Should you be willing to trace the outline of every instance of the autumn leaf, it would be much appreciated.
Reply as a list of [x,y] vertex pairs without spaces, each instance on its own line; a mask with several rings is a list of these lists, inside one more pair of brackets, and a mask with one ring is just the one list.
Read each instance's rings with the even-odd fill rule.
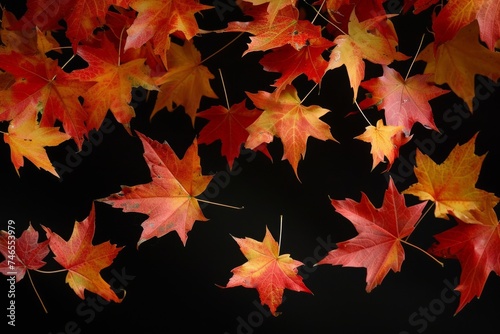
[[191,40],[199,31],[198,25],[195,15],[201,11],[213,8],[213,6],[204,5],[195,0],[131,0],[130,5],[138,14],[132,25],[127,30],[128,34],[124,48],[126,52],[130,48],[139,48],[147,42],[151,40],[153,47],[154,54],[160,56],[164,63],[165,67],[170,67],[166,55],[170,47],[170,36],[174,33],[181,32],[186,40]]
[[433,18],[432,27],[434,33],[435,39],[434,43],[438,46],[454,38],[460,30],[468,25],[476,19],[479,27],[480,38],[488,47],[493,52],[495,44],[500,38],[500,6],[497,0],[453,0],[447,2],[440,11],[438,15]]
[[381,119],[377,121],[376,126],[370,125],[366,127],[364,133],[353,138],[371,143],[371,152],[373,159],[372,170],[387,157],[387,166],[385,170],[386,171],[390,170],[394,161],[398,156],[400,147],[410,141],[412,136],[406,137],[403,133],[403,126],[396,126],[384,125],[383,120]]
[[408,137],[413,126],[417,122],[428,128],[439,131],[435,124],[431,106],[428,102],[433,99],[449,92],[449,90],[441,89],[429,81],[432,74],[418,74],[405,79],[395,70],[387,66],[383,65],[383,75],[379,77],[370,79],[361,83],[361,86],[369,92],[370,96],[359,103],[361,108],[371,105],[376,105],[378,110],[385,109],[385,118],[388,126],[402,126],[404,132]]
[[145,214],[149,217],[142,223],[143,231],[136,246],[154,237],[160,237],[174,230],[179,236],[185,246],[187,239],[187,234],[192,228],[196,221],[207,221],[195,197],[201,194],[206,188],[213,177],[202,175],[196,139],[185,153],[182,159],[178,158],[173,150],[167,143],[161,144],[136,131],[144,147],[144,157],[151,173],[152,182],[133,186],[122,186],[121,191],[104,198],[96,200],[111,205],[115,208],[121,208],[125,212],[136,212]]
[[144,63],[146,59],[137,59],[121,64],[118,52],[112,43],[104,36],[99,47],[91,47],[83,45],[78,48],[78,55],[82,57],[89,65],[88,67],[80,70],[73,71],[72,76],[81,80],[96,83],[83,94],[84,101],[83,107],[87,110],[89,116],[86,124],[89,131],[93,129],[99,129],[109,109],[118,122],[122,124],[130,133],[130,121],[135,115],[135,109],[130,105],[132,98],[132,88],[137,87],[142,87],[149,90],[156,90],[157,88],[151,75],[149,69]]
[[226,157],[230,169],[232,169],[234,160],[239,156],[242,146],[245,142],[249,134],[246,128],[258,118],[261,112],[255,109],[249,110],[246,106],[246,99],[238,103],[233,105],[228,109],[220,105],[212,107],[197,114],[196,116],[210,120],[201,130],[198,137],[198,144],[210,144],[218,140],[221,140],[221,154]]
[[84,138],[88,132],[85,125],[87,114],[81,104],[79,99],[93,83],[82,82],[72,77],[70,73],[64,72],[58,65],[57,61],[49,58],[42,54],[26,55],[19,54],[13,51],[7,54],[0,54],[0,68],[13,75],[16,81],[9,89],[11,99],[8,103],[9,115],[14,116],[22,113],[28,109],[35,113],[41,114],[40,127],[53,127],[57,121],[61,121],[65,132],[77,143],[78,149],[82,146]]
[[266,226],[266,233],[262,242],[256,240],[251,238],[233,238],[238,244],[242,252],[248,261],[241,265],[231,270],[233,274],[226,286],[228,288],[239,286],[257,289],[262,305],[267,305],[274,316],[278,316],[277,308],[281,305],[285,289],[301,292],[312,293],[303,282],[301,277],[298,273],[297,267],[303,266],[302,262],[295,260],[288,254],[279,255],[279,246]]
[[471,112],[473,111],[473,99],[475,95],[475,81],[476,75],[485,76],[496,82],[500,77],[500,54],[489,50],[480,44],[478,39],[479,29],[477,21],[473,22],[461,29],[453,39],[438,45],[431,43],[418,55],[417,60],[422,60],[427,63],[424,73],[434,73],[432,79],[437,85],[448,84],[452,91],[466,102],[468,107]]
[[500,259],[498,255],[500,251],[500,226],[498,220],[494,211],[491,212],[494,217],[487,222],[481,222],[481,224],[468,224],[459,220],[457,225],[449,229],[434,236],[437,241],[428,251],[434,255],[446,258],[458,259],[461,267],[460,281],[456,289],[460,294],[460,300],[455,315],[459,312],[475,297],[480,298],[487,280],[492,272],[500,276]]
[[152,118],[157,112],[165,107],[171,112],[174,105],[182,105],[186,113],[191,119],[194,126],[196,114],[200,105],[200,101],[203,96],[211,98],[218,98],[210,85],[210,81],[214,76],[207,67],[201,64],[201,55],[194,45],[191,41],[185,41],[183,45],[172,44],[167,54],[169,65],[168,72],[155,80],[156,83],[159,87],[159,91],[151,117]]
[[[356,99],[360,84],[364,77],[365,73],[365,66],[364,59],[376,64],[387,65],[391,63],[395,60],[405,60],[409,57],[395,50],[398,44],[397,36],[393,26],[388,19],[395,15],[381,15],[359,22],[354,9],[351,14],[348,26],[348,34],[343,34],[336,37],[334,41],[336,45],[330,55],[329,62],[327,70],[332,70],[345,65],[349,77],[350,85],[354,93],[354,99]],[[386,29],[382,30],[377,29],[382,22],[387,23]]]
[[[7,276],[11,276],[14,271],[16,278],[16,282],[18,282],[24,278],[27,270],[36,270],[41,268],[47,263],[42,260],[49,254],[50,250],[48,246],[49,240],[38,243],[39,234],[30,224],[28,228],[22,232],[21,236],[18,238],[4,230],[0,231],[0,253],[4,256],[5,260],[0,263],[0,272]],[[14,249],[14,254],[9,252]]]
[[97,294],[107,301],[121,302],[121,300],[111,288],[109,284],[101,278],[100,271],[103,269],[110,266],[123,247],[119,247],[107,241],[97,245],[92,245],[95,229],[95,210],[93,203],[89,216],[81,222],[75,222],[73,231],[70,238],[67,242],[56,233],[52,232],[50,228],[42,226],[46,233],[49,242],[49,246],[51,250],[55,255],[54,259],[62,266],[68,270],[66,281],[74,291],[78,297],[85,300],[84,291],[87,290]]
[[36,110],[36,105],[31,105],[29,109],[11,120],[9,125],[8,132],[4,134],[4,141],[10,146],[11,154],[11,160],[19,176],[19,168],[24,166],[24,158],[30,160],[36,167],[41,168],[49,172],[54,176],[59,177],[47,154],[45,147],[50,146],[56,146],[71,138],[68,134],[59,131],[59,127],[42,127],[36,123],[36,113],[29,110],[30,109]]
[[367,271],[366,283],[367,281],[366,291],[371,292],[376,286],[380,285],[390,270],[394,272],[400,272],[405,255],[401,240],[411,234],[427,202],[423,202],[409,207],[406,206],[404,196],[398,192],[391,177],[388,188],[385,193],[382,206],[376,209],[363,192],[359,203],[351,199],[339,200],[330,200],[336,211],[353,223],[358,235],[351,239],[338,243],[336,249],[330,251],[317,265],[329,264],[351,267],[364,267]]
[[425,201],[430,200],[435,203],[435,217],[446,219],[451,215],[467,223],[483,223],[478,217],[488,216],[500,199],[493,194],[477,188],[476,185],[482,164],[486,155],[478,156],[474,154],[476,134],[464,145],[457,145],[450,153],[443,163],[438,164],[418,150],[416,154],[416,165],[414,172],[418,181],[402,192],[404,194],[411,194]]
[[313,25],[310,21],[299,19],[299,11],[295,6],[289,5],[279,10],[272,24],[272,29],[270,29],[269,17],[267,11],[267,6],[262,5],[258,6],[254,6],[245,11],[245,15],[251,16],[254,20],[247,22],[241,22],[239,21],[229,22],[228,26],[218,32],[244,32],[252,34],[247,50],[244,51],[243,56],[250,52],[265,51],[285,45],[290,45],[297,50],[299,50],[308,44],[308,40],[321,37],[321,27]]
[[309,40],[307,45],[298,50],[287,44],[278,48],[273,49],[268,53],[264,55],[260,62],[263,66],[264,70],[272,72],[278,72],[282,75],[277,79],[273,85],[277,90],[277,96],[300,75],[305,74],[309,80],[319,84],[324,76],[328,63],[322,55],[324,51],[333,46],[334,43],[322,37]]
[[296,89],[290,85],[278,96],[276,92],[271,93],[264,91],[260,91],[257,93],[251,93],[247,92],[247,95],[252,101],[256,107],[264,111],[247,129],[249,134],[245,144],[246,148],[253,149],[264,143],[270,143],[274,136],[279,137],[283,143],[284,151],[282,159],[289,161],[298,179],[298,164],[301,159],[305,157],[308,137],[313,137],[322,141],[330,140],[337,141],[333,137],[330,131],[330,126],[319,118],[330,111],[317,105],[308,106],[304,106],[298,96]]

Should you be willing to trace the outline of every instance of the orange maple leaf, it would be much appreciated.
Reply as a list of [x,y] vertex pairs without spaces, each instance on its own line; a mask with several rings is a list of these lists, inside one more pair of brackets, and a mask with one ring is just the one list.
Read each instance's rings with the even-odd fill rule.
[[500,38],[500,3],[496,0],[453,0],[446,3],[437,16],[433,18],[432,26],[434,33],[436,46],[453,39],[460,30],[475,20],[477,20],[481,40],[486,43],[491,52],[495,50],[495,44]]
[[[345,65],[348,73],[351,88],[353,89],[355,101],[357,95],[359,86],[365,75],[365,66],[364,59],[376,64],[387,65],[391,63],[395,60],[407,60],[409,57],[395,50],[398,44],[397,36],[393,25],[388,19],[396,15],[381,15],[359,22],[354,9],[352,10],[348,27],[348,34],[339,35],[334,39],[335,47],[330,55],[329,62],[327,69],[331,70]],[[383,30],[379,30],[379,26],[382,22],[386,23]]]
[[57,234],[53,232],[48,227],[42,226],[49,241],[49,246],[55,256],[54,259],[68,271],[66,281],[74,291],[81,299],[85,299],[84,293],[85,289],[96,294],[108,301],[112,300],[119,303],[121,300],[111,288],[109,284],[100,276],[100,271],[105,268],[111,265],[113,261],[123,247],[119,247],[107,241],[97,245],[92,245],[95,229],[95,210],[93,203],[89,216],[81,222],[75,222],[74,228],[70,238],[67,242]]
[[388,171],[391,167],[395,159],[399,154],[399,148],[411,140],[411,136],[406,137],[403,132],[403,126],[396,126],[384,125],[383,120],[379,119],[377,122],[376,126],[370,125],[366,127],[364,133],[353,138],[371,143],[371,153],[373,158],[372,171],[379,163],[384,162],[384,157],[387,157],[388,162],[385,171]]
[[288,254],[279,255],[279,246],[266,226],[266,233],[262,242],[256,240],[251,238],[233,238],[238,244],[242,252],[248,261],[241,265],[231,270],[233,274],[225,288],[240,286],[247,288],[257,288],[262,305],[267,305],[274,316],[278,316],[277,308],[281,305],[284,291],[284,289],[289,289],[294,291],[312,293],[303,282],[301,277],[298,273],[297,267],[302,266],[302,262],[295,260]]
[[361,83],[361,86],[369,92],[371,96],[360,102],[360,108],[370,105],[376,105],[379,110],[385,109],[385,117],[387,125],[396,126],[402,126],[404,132],[408,137],[414,124],[420,122],[424,127],[439,131],[436,126],[429,101],[437,97],[449,92],[449,90],[442,89],[436,86],[429,80],[432,74],[418,74],[408,78],[403,79],[401,75],[393,69],[383,65],[383,75],[379,77],[370,79]]
[[151,40],[152,42],[154,54],[160,56],[166,68],[168,63],[166,54],[170,47],[170,36],[174,33],[181,32],[185,40],[191,40],[199,31],[199,29],[195,14],[208,9],[215,8],[212,6],[204,5],[195,0],[131,0],[130,7],[138,12],[138,14],[132,25],[127,30],[128,35],[124,46],[125,51],[131,48],[139,48],[147,42]]
[[270,143],[274,136],[279,137],[283,143],[284,151],[282,159],[289,161],[298,179],[298,163],[306,155],[307,141],[310,136],[323,141],[330,140],[338,141],[332,137],[329,124],[320,120],[320,117],[331,111],[316,105],[308,106],[304,106],[298,96],[296,89],[292,85],[288,85],[278,97],[276,91],[272,93],[261,91],[257,93],[246,93],[257,108],[264,110],[257,120],[247,128],[249,135],[245,144],[246,148],[253,149],[264,143]]
[[72,77],[71,73],[64,72],[58,65],[58,61],[48,58],[43,54],[23,55],[13,51],[7,54],[0,54],[0,68],[13,75],[16,81],[9,89],[10,100],[7,104],[9,116],[13,117],[22,113],[28,109],[32,112],[41,114],[40,127],[52,127],[57,120],[61,121],[65,131],[77,144],[80,149],[87,132],[85,124],[87,114],[80,102],[79,97],[84,95],[85,91],[91,87],[94,83],[82,82],[78,79]]
[[245,11],[245,15],[253,17],[253,20],[248,22],[229,22],[228,26],[220,31],[223,32],[244,32],[252,34],[247,50],[244,51],[243,56],[250,52],[270,50],[288,44],[297,50],[299,50],[308,44],[308,40],[321,37],[321,28],[312,24],[309,20],[305,20],[299,19],[299,11],[295,6],[289,5],[279,10],[272,24],[272,29],[269,24],[269,18],[266,5],[252,6],[249,10]]
[[122,190],[105,198],[96,200],[111,205],[115,208],[121,208],[125,212],[136,212],[148,215],[147,219],[142,223],[143,231],[138,242],[137,246],[153,237],[160,237],[172,231],[176,231],[185,246],[187,239],[187,234],[192,228],[196,221],[207,221],[195,197],[201,194],[206,188],[213,177],[202,175],[196,139],[185,153],[182,159],[178,158],[173,150],[167,143],[161,144],[136,131],[144,147],[144,157],[151,173],[152,181],[146,184],[131,186],[121,186]]
[[165,107],[171,112],[173,109],[173,105],[182,105],[187,115],[189,115],[194,126],[197,111],[200,105],[201,98],[204,96],[211,98],[218,98],[210,85],[210,81],[214,76],[207,67],[201,64],[201,55],[192,41],[185,41],[184,45],[172,44],[167,54],[167,58],[169,63],[169,69],[165,74],[155,80],[156,83],[159,87],[159,91],[151,117],[152,118],[157,112]]
[[92,47],[84,45],[78,47],[78,55],[82,57],[89,65],[88,67],[80,70],[73,71],[72,76],[81,80],[96,83],[87,90],[83,96],[84,100],[84,107],[88,113],[87,130],[99,129],[108,111],[112,112],[118,122],[122,124],[130,133],[130,121],[135,115],[134,109],[130,104],[132,97],[132,87],[142,87],[149,90],[156,90],[157,88],[154,81],[151,77],[149,68],[144,63],[146,59],[137,59],[129,61],[125,63],[120,63],[120,57],[114,45],[104,36],[99,47]]
[[486,154],[479,156],[475,155],[474,150],[477,133],[466,143],[455,147],[442,164],[437,164],[429,157],[417,150],[416,157],[416,165],[414,172],[418,181],[402,192],[404,194],[410,194],[416,196],[421,200],[432,200],[435,204],[435,217],[446,219],[451,215],[467,223],[474,223],[483,224],[492,220],[484,220],[484,217],[492,216],[493,207],[498,203],[500,199],[493,194],[477,188],[476,184],[482,164]]
[[19,176],[19,168],[24,166],[24,158],[30,160],[36,167],[41,168],[49,172],[55,176],[59,177],[46,152],[44,147],[51,146],[56,146],[65,141],[71,138],[68,134],[59,131],[59,127],[40,127],[36,120],[35,105],[29,106],[34,111],[27,110],[10,121],[8,132],[4,134],[4,141],[10,146],[11,154],[11,160]]
[[471,112],[473,111],[473,99],[475,95],[475,81],[476,75],[483,75],[496,82],[500,77],[500,53],[491,51],[482,45],[478,41],[479,28],[477,21],[473,22],[461,29],[454,38],[437,46],[435,42],[428,45],[418,56],[416,60],[422,60],[428,63],[423,73],[434,73],[432,79],[437,85],[448,84],[452,91],[466,102],[468,107]]
[[427,202],[420,203],[409,207],[406,206],[404,196],[398,192],[393,180],[390,177],[388,188],[385,193],[382,207],[376,209],[363,192],[359,203],[351,199],[339,200],[332,200],[331,202],[336,211],[348,219],[356,228],[358,235],[351,239],[337,244],[337,249],[332,250],[320,261],[316,265],[330,264],[351,267],[364,267],[367,271],[366,283],[367,281],[366,291],[370,292],[381,283],[391,269],[395,272],[399,272],[405,257],[404,250],[401,243],[402,239],[408,236],[412,233],[419,218]]

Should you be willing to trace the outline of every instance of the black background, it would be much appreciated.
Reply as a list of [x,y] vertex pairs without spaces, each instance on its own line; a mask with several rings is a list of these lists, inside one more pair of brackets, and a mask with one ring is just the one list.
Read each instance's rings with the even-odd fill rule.
[[[381,284],[370,293],[365,292],[366,269],[335,266],[313,266],[333,244],[354,237],[356,233],[351,223],[333,210],[328,198],[358,200],[364,191],[377,208],[381,205],[388,180],[381,165],[371,172],[370,145],[354,139],[367,125],[361,115],[345,116],[354,109],[345,68],[327,72],[320,87],[304,101],[306,105],[317,104],[332,111],[321,118],[330,125],[332,134],[340,143],[309,139],[306,157],[299,165],[299,183],[288,161],[282,161],[282,146],[278,138],[268,146],[274,160],[244,150],[227,182],[212,182],[205,196],[216,202],[245,207],[239,210],[209,205],[202,208],[209,222],[196,222],[185,247],[175,233],[147,241],[136,249],[145,215],[124,212],[95,201],[96,219],[95,244],[107,241],[124,247],[111,266],[100,272],[107,281],[116,281],[116,272],[126,273],[126,297],[121,304],[102,304],[89,292],[85,301],[80,300],[64,281],[65,273],[50,274],[32,273],[33,280],[49,312],[45,314],[27,277],[16,285],[16,329],[45,333],[103,333],[136,330],[142,333],[196,332],[241,333],[402,333],[452,333],[463,332],[498,333],[496,322],[500,308],[500,277],[490,274],[480,299],[474,299],[458,314],[454,315],[458,302],[448,286],[458,282],[460,267],[457,261],[447,260],[444,269],[422,253],[405,246],[406,258],[400,273],[390,272]],[[11,163],[9,145],[0,144],[0,182],[1,188],[0,225],[4,230],[9,219],[15,220],[18,233],[31,223],[44,241],[43,224],[68,240],[75,222],[87,218],[94,200],[119,191],[121,185],[135,185],[150,182],[139,139],[128,134],[109,112],[112,131],[100,132],[102,138],[70,173],[64,173],[61,181],[26,161],[18,177]],[[500,158],[498,126],[500,99],[497,87],[493,94],[479,103],[473,114],[451,111],[464,103],[453,93],[431,100],[436,124],[446,136],[430,147],[431,131],[415,124],[413,141],[401,148],[400,157],[391,169],[400,191],[417,181],[408,166],[417,147],[428,152],[436,162],[442,162],[457,143],[464,144],[478,131],[476,154],[488,153],[484,161],[477,187],[500,195],[500,182],[497,176]],[[313,295],[286,290],[280,317],[269,316],[265,307],[259,307],[258,291],[241,287],[222,289],[231,276],[230,270],[246,261],[231,236],[263,239],[266,225],[278,240],[281,214],[283,218],[281,251],[306,264],[299,270]],[[205,63],[215,75],[221,69],[231,105],[240,102],[248,91],[269,90],[276,75],[264,72],[258,62],[263,54],[258,52],[240,57],[249,40],[243,36],[230,47]],[[172,112],[161,111],[149,122],[154,92],[144,102],[145,91],[136,90],[133,99],[140,101],[131,127],[158,141],[167,140],[181,157],[205,122],[199,118],[193,129],[181,106]],[[416,53],[422,34],[427,33],[424,45],[433,40],[428,32],[430,10],[416,16],[410,13],[393,18],[400,41],[400,51],[411,56]],[[409,240],[425,249],[433,242],[432,235],[453,226],[453,222],[435,218],[428,214]],[[220,156],[220,143],[198,146],[204,174],[214,174],[222,181],[227,162]],[[209,34],[194,39],[204,58],[234,39],[234,34]],[[64,162],[74,145],[68,141],[55,148],[46,148],[51,161]],[[217,77],[210,82],[221,100],[203,99],[200,111],[214,104],[225,104],[221,80]],[[206,11],[200,22],[202,29],[223,24],[214,11]],[[300,77],[294,82],[302,98],[313,85]],[[381,67],[367,64],[366,79],[381,75]],[[410,64],[410,60],[391,64],[404,76]],[[371,109],[365,112],[373,124],[384,114]],[[46,257],[47,270],[60,268],[50,256]],[[6,279],[0,281],[0,295],[6,296],[8,288]],[[226,20],[241,18],[236,10],[224,14]],[[424,64],[416,62],[412,74],[422,73]],[[406,196],[408,206],[419,202],[415,197]],[[423,308],[431,308],[426,319]],[[7,314],[5,301],[0,308]],[[2,327],[8,320],[2,315]]]

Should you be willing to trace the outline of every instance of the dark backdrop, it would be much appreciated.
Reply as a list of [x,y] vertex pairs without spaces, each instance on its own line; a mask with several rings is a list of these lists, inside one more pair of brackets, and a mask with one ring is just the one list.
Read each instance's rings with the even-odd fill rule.
[[[196,222],[185,247],[174,232],[136,247],[145,215],[124,212],[96,202],[96,230],[94,245],[108,240],[124,248],[110,267],[103,270],[101,275],[116,287],[126,287],[126,297],[121,304],[104,303],[88,292],[86,300],[80,300],[64,281],[65,273],[47,274],[32,273],[33,280],[49,312],[45,314],[27,277],[16,286],[16,329],[44,333],[116,333],[134,330],[143,333],[194,332],[239,333],[444,333],[470,332],[497,333],[496,320],[499,312],[500,278],[494,274],[490,275],[480,299],[471,301],[459,314],[453,316],[459,301],[451,290],[458,282],[460,267],[457,261],[446,261],[444,269],[418,251],[405,246],[406,258],[400,273],[390,272],[381,284],[370,293],[365,292],[365,269],[334,266],[312,267],[336,243],[357,235],[352,224],[334,211],[329,199],[359,198],[363,191],[378,208],[388,183],[381,165],[371,172],[370,145],[352,138],[364,130],[366,123],[360,115],[345,117],[353,108],[345,68],[327,72],[322,83],[320,94],[312,93],[304,104],[318,104],[332,111],[321,118],[330,125],[332,134],[340,143],[309,140],[306,159],[299,164],[299,183],[287,161],[281,161],[282,146],[278,138],[268,146],[274,161],[244,149],[229,179],[224,158],[220,157],[220,143],[199,146],[203,173],[216,175],[205,196],[220,203],[245,207],[238,210],[209,205],[202,208],[209,222]],[[150,182],[148,170],[142,158],[142,147],[138,137],[129,136],[109,113],[110,131],[100,131],[101,139],[71,172],[64,174],[62,182],[26,161],[18,177],[10,161],[10,148],[2,142],[0,146],[0,183],[1,187],[0,226],[4,229],[9,219],[15,220],[18,232],[30,224],[46,239],[40,225],[48,226],[67,240],[75,223],[88,216],[93,200],[120,191],[120,185],[133,185]],[[231,276],[230,270],[246,261],[231,236],[263,239],[266,225],[278,239],[280,215],[284,215],[281,251],[306,264],[299,270],[314,295],[286,290],[280,317],[270,316],[265,307],[259,306],[257,290],[242,288],[222,289],[215,285],[225,285]],[[497,176],[500,158],[498,126],[500,99],[496,85],[494,94],[479,103],[474,115],[449,112],[464,103],[452,93],[431,101],[437,126],[447,135],[432,151],[434,161],[441,162],[456,144],[466,142],[479,130],[476,154],[487,153],[477,187],[500,195],[500,182]],[[244,91],[266,90],[277,76],[264,72],[258,62],[263,53],[255,53],[239,58],[249,40],[244,37],[205,64],[216,74],[221,67],[231,105],[245,98]],[[161,111],[149,122],[154,93],[148,102],[140,102],[132,127],[156,140],[169,142],[180,156],[206,121],[197,120],[194,130],[181,106],[172,112]],[[409,166],[416,148],[429,149],[430,131],[417,125],[413,128],[414,140],[401,149],[401,157],[391,169],[400,191],[416,181]],[[409,14],[394,18],[402,52],[412,56],[417,50],[420,38],[429,26],[429,11],[416,18]],[[411,237],[412,242],[426,249],[432,242],[432,235],[453,226],[453,222],[435,219],[429,213]],[[224,45],[236,34],[210,34],[194,40],[205,58]],[[68,142],[47,150],[52,161],[64,162],[74,145]],[[310,90],[311,83],[299,77],[295,82],[302,97]],[[381,75],[381,67],[368,64],[366,78]],[[225,104],[224,100],[202,99],[201,111],[214,104]],[[221,81],[217,78],[210,83],[220,97],[224,96]],[[204,28],[219,19],[213,12],[205,14]],[[367,114],[373,124],[383,114],[370,109]],[[409,61],[391,65],[405,75]],[[4,278],[0,282],[0,295],[7,295],[7,282]],[[47,269],[60,268],[49,256]],[[416,63],[412,73],[422,73],[423,64]],[[408,206],[417,203],[416,197],[406,196]],[[145,92],[138,89],[133,95],[140,101]],[[239,17],[237,12],[230,12],[226,20]],[[446,121],[445,114],[454,116],[454,122]],[[7,323],[6,317],[2,316],[2,327]],[[6,302],[0,307],[6,313]],[[428,33],[424,44],[431,41]]]

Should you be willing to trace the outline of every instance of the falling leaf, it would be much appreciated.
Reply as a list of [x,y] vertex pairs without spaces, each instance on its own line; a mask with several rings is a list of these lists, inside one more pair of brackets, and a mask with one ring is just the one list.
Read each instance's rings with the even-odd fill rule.
[[238,244],[242,252],[248,261],[241,265],[231,270],[233,274],[226,286],[228,288],[239,286],[257,289],[262,304],[267,305],[274,316],[278,316],[277,308],[281,305],[285,289],[301,292],[312,293],[303,282],[301,277],[296,269],[304,264],[292,258],[287,254],[279,255],[279,246],[266,226],[266,233],[262,242],[256,240],[251,238],[233,238]]
[[95,209],[93,203],[89,216],[81,222],[75,222],[74,228],[70,238],[67,242],[56,233],[52,232],[50,228],[42,226],[46,233],[49,242],[49,246],[51,250],[55,255],[54,259],[62,266],[68,270],[66,281],[74,291],[79,298],[85,299],[84,291],[87,290],[100,296],[107,301],[121,302],[121,300],[111,288],[109,284],[101,278],[100,271],[103,269],[110,266],[123,247],[119,247],[107,241],[97,245],[92,245],[95,229]]
[[411,234],[425,206],[426,202],[407,207],[403,195],[399,193],[391,177],[381,208],[376,209],[363,192],[359,203],[351,199],[341,200],[330,200],[336,211],[351,221],[359,234],[351,239],[338,243],[336,249],[330,251],[317,265],[327,264],[351,267],[364,267],[367,271],[366,283],[367,281],[366,291],[371,292],[376,286],[380,285],[390,270],[400,272],[405,255],[401,240]]

